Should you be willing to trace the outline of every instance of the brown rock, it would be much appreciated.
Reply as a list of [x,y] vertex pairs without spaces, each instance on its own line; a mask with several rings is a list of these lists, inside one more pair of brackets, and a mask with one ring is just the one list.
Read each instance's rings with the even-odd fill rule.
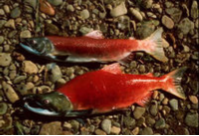
[[62,131],[61,122],[55,121],[56,122],[52,122],[44,124],[43,125],[41,128],[39,135],[59,135],[63,133]]

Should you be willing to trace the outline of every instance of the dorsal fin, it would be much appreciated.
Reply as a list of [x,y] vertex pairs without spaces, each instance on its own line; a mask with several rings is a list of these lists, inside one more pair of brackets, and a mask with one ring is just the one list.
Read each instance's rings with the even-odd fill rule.
[[112,73],[113,74],[123,74],[123,73],[120,67],[119,63],[113,63],[115,64],[111,64],[106,66],[101,69],[101,70]]
[[85,36],[88,37],[96,39],[104,39],[104,37],[101,31],[99,30],[96,30],[92,31],[86,34]]

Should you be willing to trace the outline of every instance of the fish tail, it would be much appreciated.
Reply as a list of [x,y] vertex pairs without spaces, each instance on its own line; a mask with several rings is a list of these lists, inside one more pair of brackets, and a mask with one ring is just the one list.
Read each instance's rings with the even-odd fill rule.
[[147,38],[141,41],[142,47],[144,48],[144,52],[145,51],[156,59],[162,62],[167,62],[168,60],[168,59],[165,55],[163,47],[165,47],[169,44],[168,43],[164,38],[163,40],[162,35],[163,29],[161,28],[159,28]]
[[168,74],[163,76],[162,79],[164,81],[166,80],[166,84],[165,82],[163,82],[163,89],[172,94],[182,99],[186,99],[185,94],[180,84],[182,79],[182,77],[187,68],[185,67],[181,67],[183,68],[180,68],[171,72]]

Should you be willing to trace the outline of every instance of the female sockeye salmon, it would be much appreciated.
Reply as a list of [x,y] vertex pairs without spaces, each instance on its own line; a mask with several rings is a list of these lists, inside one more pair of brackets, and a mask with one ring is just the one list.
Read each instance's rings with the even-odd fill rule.
[[53,61],[76,62],[76,63],[99,62],[103,63],[113,61],[120,61],[130,56],[131,52],[136,51],[142,51],[146,52],[151,55],[156,59],[160,61],[165,62],[168,60],[164,53],[163,47],[168,44],[162,37],[162,28],[159,28],[149,37],[143,40],[133,40],[132,38],[126,39],[105,39],[100,31],[93,31],[84,36],[80,37],[66,37],[50,36],[39,38],[35,38],[23,39],[22,43],[20,43],[21,47],[28,51],[32,53],[49,59]]
[[[116,63],[111,65],[107,66],[100,70],[92,72],[87,73],[77,77],[67,83],[62,87],[56,91],[47,94],[43,94],[31,96],[24,97],[24,104],[25,108],[33,112],[44,115],[49,115],[71,117],[104,113],[125,108],[135,103],[141,106],[144,106],[151,96],[154,89],[162,89],[167,92],[172,94],[182,99],[185,99],[185,96],[180,85],[181,80],[184,72],[187,68],[181,68],[174,71],[166,75],[159,77],[155,77],[151,74],[141,75],[123,74],[118,63]],[[38,105],[35,107],[31,106],[31,102]]]

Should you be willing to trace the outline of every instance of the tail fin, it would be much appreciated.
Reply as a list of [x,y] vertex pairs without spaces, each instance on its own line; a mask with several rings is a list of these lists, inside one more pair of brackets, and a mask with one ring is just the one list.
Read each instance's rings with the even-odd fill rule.
[[143,40],[142,39],[142,44],[146,45],[148,46],[143,49],[147,52],[147,53],[151,55],[156,59],[163,62],[167,62],[168,60],[169,59],[165,56],[164,52],[163,47],[167,47],[168,45],[168,43],[162,38],[162,34],[163,30],[162,28],[158,28],[156,31],[147,38]]
[[187,68],[185,67],[181,67],[183,68],[180,68],[169,73],[170,74],[165,75],[162,77],[164,81],[165,79],[166,81],[166,82],[165,84],[164,82],[163,89],[172,94],[182,99],[186,99],[185,95],[180,84],[181,83],[182,77]]

